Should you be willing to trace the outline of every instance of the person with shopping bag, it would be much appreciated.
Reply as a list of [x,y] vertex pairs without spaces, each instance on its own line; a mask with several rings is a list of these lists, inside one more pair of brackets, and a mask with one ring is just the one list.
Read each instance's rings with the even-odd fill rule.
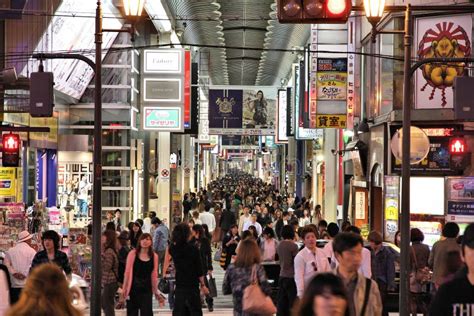
[[271,291],[271,287],[266,276],[263,266],[261,264],[261,257],[259,248],[256,242],[251,239],[247,239],[240,242],[235,263],[229,265],[224,276],[223,291],[224,295],[233,294],[234,312],[234,316],[247,316],[267,314],[272,314],[276,313],[276,309],[270,297]]

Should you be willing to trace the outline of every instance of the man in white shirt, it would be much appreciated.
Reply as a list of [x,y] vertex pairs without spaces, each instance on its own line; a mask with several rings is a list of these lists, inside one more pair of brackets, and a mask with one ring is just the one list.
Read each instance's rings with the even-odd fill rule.
[[317,241],[316,234],[313,227],[308,227],[303,228],[302,235],[305,247],[296,255],[294,264],[295,270],[295,279],[297,290],[297,295],[300,299],[302,298],[306,287],[314,276],[319,273],[331,271],[330,265],[326,255],[323,250],[317,248],[316,239]]
[[18,234],[18,239],[17,244],[6,252],[5,261],[5,265],[8,269],[10,274],[12,288],[10,294],[12,304],[18,301],[22,289],[25,285],[32,261],[36,253],[36,252],[31,246],[31,241],[32,235],[27,231],[23,231]]
[[259,237],[262,233],[262,229],[261,225],[257,222],[257,214],[255,213],[253,213],[250,218],[250,220],[246,221],[243,226],[243,231],[244,231],[248,230],[250,226],[254,226],[256,229]]
[[249,211],[250,213],[250,208],[247,206],[243,208],[243,214],[240,216],[239,221],[239,234],[241,235],[243,231],[243,227],[245,223],[246,222],[250,220],[250,216]]
[[[363,246],[362,251],[362,259],[361,264],[358,270],[358,272],[364,275],[364,277],[369,278],[369,280],[372,276],[371,263],[371,251]],[[356,234],[360,236],[361,234],[361,230],[357,227],[352,225],[352,226],[347,227],[346,232],[351,232]],[[337,264],[337,259],[336,261],[336,266]]]
[[210,211],[210,206],[206,206],[205,209],[205,211],[199,215],[199,219],[201,220],[202,224],[206,224],[207,225],[209,229],[209,233],[211,233],[215,230],[216,226],[216,222],[215,217],[212,213],[208,212]]

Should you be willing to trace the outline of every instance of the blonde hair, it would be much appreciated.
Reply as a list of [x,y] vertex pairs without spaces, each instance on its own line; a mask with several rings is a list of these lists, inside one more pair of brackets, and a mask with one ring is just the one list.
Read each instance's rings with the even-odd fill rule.
[[32,273],[28,276],[25,287],[22,292],[19,301],[9,309],[5,316],[28,316],[32,315],[39,316],[79,316],[82,314],[72,306],[72,298],[67,281],[61,269],[55,264],[49,263],[43,264],[33,269]]

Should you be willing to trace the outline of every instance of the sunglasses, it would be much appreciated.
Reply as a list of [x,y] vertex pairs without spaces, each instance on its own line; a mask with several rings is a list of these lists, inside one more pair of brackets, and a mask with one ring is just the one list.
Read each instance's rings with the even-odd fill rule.
[[311,263],[315,272],[319,271],[318,270],[316,264],[316,262],[313,262]]

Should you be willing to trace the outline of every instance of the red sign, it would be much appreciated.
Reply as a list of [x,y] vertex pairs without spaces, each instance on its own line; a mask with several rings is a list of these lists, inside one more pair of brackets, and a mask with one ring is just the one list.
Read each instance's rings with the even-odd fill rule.
[[4,134],[2,144],[3,142],[3,150],[6,152],[15,152],[19,150],[19,145],[20,139],[18,134]]
[[190,108],[191,104],[191,97],[190,93],[191,89],[191,53],[188,49],[185,52],[184,85],[184,128],[187,129],[191,128],[191,112]]
[[450,141],[449,145],[449,149],[451,154],[463,154],[467,151],[467,147],[464,138],[452,138]]

